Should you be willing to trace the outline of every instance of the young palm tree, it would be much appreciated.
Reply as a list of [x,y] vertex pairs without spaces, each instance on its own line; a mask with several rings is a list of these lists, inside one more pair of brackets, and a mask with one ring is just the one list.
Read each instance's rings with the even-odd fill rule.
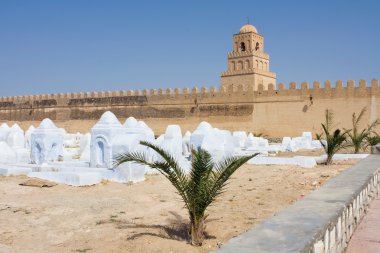
[[352,147],[354,147],[354,151],[355,153],[359,153],[360,149],[365,150],[366,146],[367,147],[366,143],[367,139],[370,135],[375,127],[379,124],[379,120],[376,120],[370,125],[366,128],[365,128],[361,131],[359,131],[359,125],[362,118],[366,111],[366,107],[364,107],[361,111],[357,117],[355,113],[353,113],[352,118],[352,131],[348,131],[349,142]]
[[187,175],[184,170],[180,167],[176,159],[160,147],[151,143],[141,140],[140,144],[150,148],[157,152],[163,158],[159,161],[152,161],[147,157],[145,153],[137,152],[133,152],[119,155],[115,157],[115,167],[126,162],[135,162],[139,164],[146,165],[153,169],[156,169],[169,180],[176,189],[178,193],[181,197],[189,214],[190,222],[191,245],[201,245],[204,238],[206,214],[207,207],[215,201],[224,191],[227,181],[236,170],[257,154],[239,157],[229,157],[217,163],[213,162],[210,153],[203,149],[195,150],[192,151],[192,166],[190,171]]
[[323,134],[317,134],[316,136],[318,140],[319,140],[325,151],[327,155],[327,158],[325,164],[328,165],[332,163],[333,155],[341,149],[345,148],[348,146],[346,142],[348,130],[343,131],[343,132],[339,129],[335,129],[331,135],[333,124],[333,115],[332,111],[326,110],[325,115],[325,124],[321,123],[324,133],[325,141],[323,141]]
[[374,146],[380,143],[380,136],[376,133],[374,132],[372,136],[372,134],[368,136],[367,136],[366,140],[367,142],[367,146]]

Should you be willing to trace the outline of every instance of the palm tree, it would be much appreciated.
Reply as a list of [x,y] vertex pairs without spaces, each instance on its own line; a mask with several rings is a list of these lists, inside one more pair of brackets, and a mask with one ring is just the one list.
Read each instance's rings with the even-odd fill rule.
[[355,113],[353,113],[352,118],[352,131],[348,131],[349,142],[352,147],[354,147],[354,152],[357,153],[362,149],[363,151],[367,147],[366,142],[368,139],[374,128],[379,124],[379,120],[377,119],[371,124],[366,128],[365,128],[361,131],[359,131],[359,125],[366,111],[366,107],[364,107],[361,111],[357,117]]
[[145,153],[135,152],[121,154],[115,157],[115,167],[126,162],[134,162],[139,164],[146,165],[153,169],[156,169],[171,182],[182,199],[189,214],[190,222],[191,245],[201,245],[204,239],[206,214],[206,210],[224,191],[227,181],[236,170],[257,154],[239,157],[232,157],[226,158],[222,161],[215,163],[210,153],[203,149],[192,150],[192,167],[188,174],[181,168],[175,158],[160,147],[146,141],[141,141],[140,144],[152,149],[160,155],[162,159],[158,161],[152,161],[147,157]]
[[333,155],[341,149],[345,148],[348,146],[346,142],[347,136],[349,130],[346,130],[342,132],[340,129],[335,129],[331,135],[333,124],[333,115],[332,111],[326,110],[325,115],[325,124],[321,124],[324,132],[325,142],[323,139],[323,134],[316,134],[317,139],[319,140],[325,151],[327,155],[327,158],[325,164],[328,165],[332,163]]
[[367,136],[366,140],[367,142],[367,146],[375,146],[380,143],[380,137],[377,133],[373,132],[373,136],[372,134],[368,136]]

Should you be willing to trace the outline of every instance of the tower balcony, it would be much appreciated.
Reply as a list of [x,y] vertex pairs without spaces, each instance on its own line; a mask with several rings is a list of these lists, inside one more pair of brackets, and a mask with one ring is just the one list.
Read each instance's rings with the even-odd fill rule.
[[252,50],[246,50],[248,51],[238,52],[233,51],[229,53],[228,54],[228,58],[234,58],[243,57],[254,56],[269,60],[269,54],[268,54],[264,52]]
[[272,78],[276,78],[276,74],[272,72],[267,71],[255,68],[251,68],[253,69],[246,69],[230,71],[225,71],[221,73],[221,77],[228,76],[242,75],[251,74],[259,74],[265,76],[267,76]]

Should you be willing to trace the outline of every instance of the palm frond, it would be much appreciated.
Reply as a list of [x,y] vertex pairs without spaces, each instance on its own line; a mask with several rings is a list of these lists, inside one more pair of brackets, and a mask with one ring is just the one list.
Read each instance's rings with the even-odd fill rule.
[[216,164],[212,174],[211,176],[212,186],[209,197],[208,202],[209,203],[213,202],[223,191],[224,186],[225,186],[227,181],[235,171],[245,163],[254,157],[258,155],[258,153],[256,153],[248,156],[236,157],[230,157]]
[[188,198],[186,192],[186,188],[188,181],[186,174],[182,168],[178,164],[175,158],[173,157],[167,152],[160,147],[154,144],[150,143],[146,141],[141,141],[140,144],[153,149],[162,157],[164,161],[148,162],[148,157],[144,153],[140,152],[133,152],[116,156],[115,160],[114,167],[116,167],[125,162],[135,162],[144,165],[146,165],[153,169],[156,169],[170,181],[176,189],[184,201],[186,206],[188,202]]
[[359,127],[360,122],[365,113],[367,109],[368,108],[364,107],[359,114],[359,115],[356,119],[355,121],[355,113],[353,113],[353,126],[357,127],[355,128]]
[[380,123],[379,119],[377,119],[373,121],[368,127],[369,128],[367,128],[369,132],[373,132],[373,129],[379,125]]
[[175,174],[177,179],[180,181],[179,185],[183,185],[187,184],[187,177],[185,172],[179,165],[175,158],[170,154],[159,146],[146,141],[141,141],[140,144],[144,146],[148,147],[152,149],[160,155],[169,165],[172,170]]
[[207,195],[209,194],[210,184],[209,176],[213,169],[214,165],[211,154],[207,151],[203,149],[197,150],[192,150],[192,168],[189,175],[189,182],[187,188],[188,195],[192,197],[189,198],[193,200],[189,203],[195,216],[198,217],[202,216],[208,205],[205,200],[207,199]]
[[373,134],[375,135],[371,135],[367,136],[366,140],[367,144],[366,147],[370,146],[374,146],[380,143],[380,136],[376,133],[374,132]]
[[[326,164],[330,164],[335,153],[342,149],[346,148],[348,145],[347,140],[347,136],[350,134],[351,130],[344,129],[342,132],[340,129],[335,129],[333,132],[331,127],[333,123],[332,122],[332,112],[326,109],[326,113],[325,118],[326,122],[321,124],[323,130],[323,134],[315,134],[317,138],[320,142],[326,153],[327,157]],[[323,136],[324,135],[325,138],[325,142],[322,140]]]
[[348,142],[354,149],[355,153],[359,153],[360,149],[364,150],[367,148],[368,144],[368,138],[371,134],[373,132],[373,128],[374,128],[380,123],[378,119],[374,120],[368,127],[363,129],[360,131],[359,129],[361,120],[363,119],[364,115],[367,110],[365,106],[361,111],[357,117],[355,113],[352,114],[352,131],[351,131],[347,133],[348,137]]

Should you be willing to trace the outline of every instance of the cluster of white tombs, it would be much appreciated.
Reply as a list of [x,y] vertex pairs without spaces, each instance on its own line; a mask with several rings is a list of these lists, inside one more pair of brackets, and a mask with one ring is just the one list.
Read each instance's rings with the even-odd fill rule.
[[[0,176],[18,175],[23,174],[60,183],[77,186],[97,184],[104,180],[120,182],[135,182],[144,180],[145,173],[155,172],[145,166],[129,162],[114,168],[114,159],[116,155],[135,151],[144,152],[149,159],[154,160],[161,159],[153,150],[139,144],[143,140],[151,142],[159,146],[172,155],[185,170],[189,170],[190,166],[191,149],[203,148],[210,152],[215,162],[232,155],[242,155],[254,153],[260,153],[260,155],[250,160],[250,164],[269,164],[296,165],[308,168],[314,167],[319,160],[323,160],[323,157],[308,157],[304,156],[286,157],[276,157],[275,154],[280,151],[296,151],[300,149],[317,149],[322,147],[319,141],[313,140],[310,132],[304,132],[301,137],[284,137],[281,144],[269,144],[268,140],[243,131],[232,132],[215,128],[206,122],[201,122],[193,133],[188,131],[183,135],[179,125],[169,125],[164,134],[156,138],[151,128],[143,122],[130,117],[122,125],[114,114],[108,111],[103,114],[100,119],[87,134],[68,134],[64,129],[56,127],[50,119],[44,119],[36,129],[32,126],[25,132],[16,124],[10,127],[4,122],[0,127]],[[336,159],[346,159],[348,156],[336,156]],[[364,154],[353,158],[365,158]]]

